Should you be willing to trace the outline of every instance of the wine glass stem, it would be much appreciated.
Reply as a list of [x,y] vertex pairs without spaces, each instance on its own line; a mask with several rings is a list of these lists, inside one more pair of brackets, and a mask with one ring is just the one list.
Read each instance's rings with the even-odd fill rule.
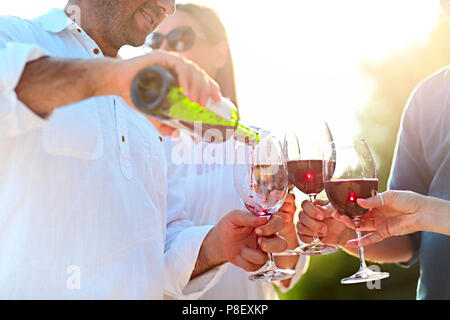
[[[320,245],[322,244],[318,236],[317,232],[313,232],[313,238],[311,244],[314,245]],[[310,200],[313,204],[315,200],[317,195],[308,195],[310,199]]]
[[[275,264],[272,253],[268,253],[270,252],[267,253],[268,257],[267,265],[268,269],[274,269],[278,267]],[[271,216],[267,216],[267,217],[268,222],[271,218]]]
[[[363,269],[367,269],[367,266],[365,262],[364,249],[363,247],[358,245],[358,250],[360,258],[360,270]],[[358,218],[354,218],[353,221],[355,225],[355,229],[358,241],[358,244],[361,238],[360,223],[360,219]]]
[[273,257],[271,253],[267,253],[268,257],[268,261],[267,263],[268,269],[272,269],[276,268],[276,266],[274,262]]

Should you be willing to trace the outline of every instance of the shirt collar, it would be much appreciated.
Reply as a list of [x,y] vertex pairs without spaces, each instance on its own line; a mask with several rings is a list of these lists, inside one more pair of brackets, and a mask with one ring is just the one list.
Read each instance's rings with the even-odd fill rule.
[[54,8],[45,14],[32,20],[41,24],[44,29],[49,32],[57,33],[62,31],[68,27],[74,24],[74,21],[69,18],[63,10],[58,8]]

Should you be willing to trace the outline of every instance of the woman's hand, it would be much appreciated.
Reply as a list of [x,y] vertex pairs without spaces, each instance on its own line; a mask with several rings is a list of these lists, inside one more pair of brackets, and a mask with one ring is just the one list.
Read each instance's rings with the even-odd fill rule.
[[307,200],[303,201],[301,205],[302,209],[299,213],[299,220],[297,224],[297,229],[300,236],[300,240],[306,243],[311,243],[314,234],[317,234],[323,243],[334,245],[343,246],[347,240],[352,239],[354,232],[347,224],[333,218],[337,213],[337,212],[328,201],[318,199],[313,202]]
[[[357,201],[360,206],[367,209],[371,209],[361,220],[360,227],[362,231],[374,231],[362,237],[360,241],[356,239],[351,240],[346,243],[346,247],[366,246],[375,243],[392,236],[397,236],[411,233],[419,231],[429,231],[450,235],[450,202],[445,200],[425,196],[409,191],[388,191],[367,199],[358,199]],[[342,220],[346,217],[340,217]]]

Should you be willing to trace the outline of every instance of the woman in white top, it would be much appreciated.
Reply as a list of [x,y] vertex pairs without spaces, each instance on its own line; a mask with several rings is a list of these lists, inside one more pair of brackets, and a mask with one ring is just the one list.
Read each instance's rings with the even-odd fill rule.
[[[245,210],[235,189],[233,179],[233,163],[226,159],[233,159],[234,140],[230,139],[220,144],[211,144],[195,141],[182,132],[178,140],[163,139],[170,160],[179,165],[180,179],[184,179],[185,191],[185,210],[190,219],[197,225],[214,224],[224,215],[235,209]],[[178,4],[175,15],[168,17],[147,40],[147,48],[175,51],[196,63],[218,83],[224,96],[230,99],[237,105],[233,63],[225,29],[216,12],[209,8],[195,4]],[[200,299],[278,299],[276,292],[271,283],[248,280],[248,273],[230,264],[219,283],[203,295]],[[306,270],[308,261],[306,257],[289,256],[291,257],[276,257],[278,267],[295,269],[297,275],[293,278],[276,284],[283,293],[292,288]],[[295,228],[292,220],[296,209],[294,195],[289,195],[284,205],[277,214],[283,217],[287,223],[285,229],[279,233],[287,239],[289,249],[297,248],[298,244]],[[162,134],[170,135],[172,129],[150,118]]]

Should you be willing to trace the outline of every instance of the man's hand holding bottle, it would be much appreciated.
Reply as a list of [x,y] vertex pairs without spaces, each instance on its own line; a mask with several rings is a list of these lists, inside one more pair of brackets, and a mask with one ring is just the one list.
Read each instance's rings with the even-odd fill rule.
[[130,89],[134,80],[138,73],[147,67],[156,65],[172,71],[177,77],[178,82],[180,86],[185,89],[185,95],[192,101],[197,102],[201,105],[205,105],[209,97],[216,102],[220,102],[221,96],[220,89],[216,82],[212,79],[199,67],[196,64],[177,54],[159,50],[156,50],[149,54],[128,60],[120,61],[115,64],[115,70],[117,89],[121,96],[130,106],[134,106],[132,101]]

